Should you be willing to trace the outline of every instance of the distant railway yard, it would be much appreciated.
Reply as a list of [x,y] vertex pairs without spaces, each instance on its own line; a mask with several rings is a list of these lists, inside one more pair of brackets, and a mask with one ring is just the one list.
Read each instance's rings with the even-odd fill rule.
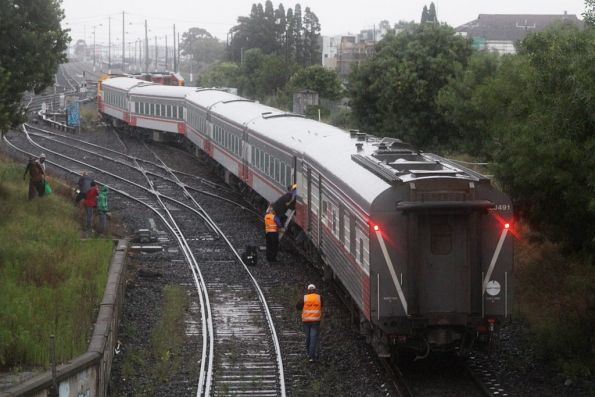
[[[431,296],[427,293],[445,280],[428,275],[431,268],[420,270],[427,277],[408,284],[408,268],[393,267],[402,257],[391,254],[395,240],[409,237],[397,234],[391,237],[385,229],[406,227],[397,220],[381,221],[375,212],[360,229],[358,214],[349,219],[349,206],[373,213],[359,198],[349,203],[349,182],[330,184],[317,160],[285,160],[282,149],[259,154],[258,140],[247,137],[288,116],[269,110],[255,110],[263,120],[260,126],[241,99],[217,91],[215,103],[205,101],[206,90],[195,92],[196,108],[181,104],[169,87],[165,107],[155,101],[156,87],[125,82],[128,108],[139,116],[121,115],[133,129],[104,107],[120,100],[105,95],[110,79],[104,81],[98,105],[105,122],[93,122],[82,133],[65,127],[59,113],[61,94],[75,92],[87,80],[100,79],[86,63],[61,65],[56,93],[27,97],[30,119],[20,129],[5,134],[0,152],[22,163],[44,152],[48,175],[73,187],[83,171],[109,190],[111,236],[129,240],[122,307],[115,339],[110,378],[104,380],[109,396],[147,395],[166,396],[198,395],[325,396],[525,396],[592,395],[592,382],[572,382],[545,366],[527,344],[524,323],[511,319],[512,303],[507,288],[512,264],[511,207],[505,196],[488,191],[489,182],[481,175],[437,156],[412,152],[397,142],[352,138],[354,169],[379,179],[370,189],[383,189],[398,178],[426,190],[424,199],[400,201],[396,210],[414,214],[421,230],[413,243],[431,246],[431,253],[421,254],[419,261],[436,261],[439,255],[461,260],[449,246],[463,245],[484,264],[470,275],[479,282],[475,288],[456,278],[447,281],[468,291],[471,301],[450,299],[451,294]],[[299,200],[293,224],[281,240],[278,262],[266,261],[263,218],[265,211],[284,186],[297,181]],[[308,362],[300,315],[295,307],[309,284],[315,284],[324,300],[318,361]],[[462,219],[457,188],[475,199],[463,209],[465,214],[477,214],[494,203],[500,214],[495,221],[474,215]],[[444,235],[481,225],[485,253],[472,251],[478,242]],[[142,127],[141,113],[151,120],[175,121],[173,131],[185,131],[185,136],[171,139],[172,134],[158,134],[156,125]],[[237,137],[217,128],[217,119],[231,124],[235,113],[244,129]],[[451,193],[434,193],[424,181],[436,177],[453,177],[452,185],[441,185],[439,190],[452,189]],[[212,143],[201,136],[200,105],[208,108],[209,133]],[[387,156],[382,166],[374,165],[357,144],[374,147],[374,156]],[[247,246],[259,247],[257,265],[249,266],[242,256]],[[417,214],[432,213],[442,224],[434,231],[431,219]],[[229,162],[232,155],[248,156],[242,165]],[[432,310],[452,310],[458,316],[432,315]],[[10,385],[0,386],[0,396],[12,396]],[[266,166],[270,182],[256,175]],[[114,82],[116,95],[125,95],[122,86]],[[98,238],[92,231],[84,231],[84,238]],[[407,310],[416,310],[418,321],[407,315]],[[153,99],[140,100],[143,90]],[[445,209],[458,215],[443,217]],[[464,180],[460,188],[454,178]]]

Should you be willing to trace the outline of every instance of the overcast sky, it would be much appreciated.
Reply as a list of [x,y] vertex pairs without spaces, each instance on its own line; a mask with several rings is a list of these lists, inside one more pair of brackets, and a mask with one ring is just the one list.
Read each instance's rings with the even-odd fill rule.
[[[93,26],[95,26],[97,44],[108,41],[108,19],[111,15],[112,44],[122,39],[122,11],[126,11],[126,42],[144,37],[144,20],[148,20],[149,36],[153,40],[157,35],[163,46],[163,36],[168,35],[168,40],[171,46],[172,24],[176,24],[177,31],[182,32],[193,26],[204,28],[220,39],[224,41],[230,28],[236,24],[238,16],[249,16],[253,0],[101,0],[62,0],[66,16],[66,27],[70,28],[73,41],[85,37],[90,45],[93,40]],[[369,29],[382,20],[387,20],[392,24],[400,20],[419,21],[424,4],[429,6],[430,1],[418,0],[311,0],[299,2],[303,10],[308,6],[319,18],[323,35],[334,35],[358,32],[363,29]],[[479,13],[500,14],[563,14],[565,10],[570,14],[576,14],[580,19],[584,8],[584,0],[435,0],[438,19],[455,27],[476,18]],[[298,1],[272,1],[276,9],[281,2],[286,9],[293,8]]]

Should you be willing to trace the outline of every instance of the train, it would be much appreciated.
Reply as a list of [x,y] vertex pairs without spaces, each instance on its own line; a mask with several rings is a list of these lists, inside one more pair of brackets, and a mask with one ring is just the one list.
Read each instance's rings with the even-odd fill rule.
[[295,215],[292,220],[295,242],[313,263],[319,264],[326,276],[336,281],[348,299],[355,322],[380,357],[389,357],[408,352],[424,358],[431,351],[466,349],[480,335],[492,334],[511,314],[513,295],[511,272],[513,265],[513,208],[509,196],[495,187],[490,178],[443,157],[416,149],[398,139],[345,130],[256,102],[225,91],[211,88],[164,86],[126,77],[104,80],[97,99],[99,112],[114,125],[127,128],[133,132],[167,136],[186,140],[213,160],[225,171],[227,181],[241,185],[270,203],[285,193],[288,185],[297,184],[298,190]]

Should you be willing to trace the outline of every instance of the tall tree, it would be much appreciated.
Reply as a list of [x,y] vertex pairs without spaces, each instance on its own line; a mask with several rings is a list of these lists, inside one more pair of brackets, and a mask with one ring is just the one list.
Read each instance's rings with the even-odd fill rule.
[[422,24],[427,22],[429,18],[429,15],[428,8],[425,4],[422,11],[421,19],[420,23]]
[[283,4],[279,4],[279,8],[275,10],[275,38],[278,44],[278,54],[283,55],[285,52],[285,45],[287,25],[287,21],[285,9]]
[[317,63],[320,56],[319,44],[320,32],[320,23],[317,16],[307,7],[303,16],[300,4],[296,4],[294,9],[289,8],[286,13],[282,3],[275,11],[270,0],[266,1],[264,8],[261,4],[253,4],[250,17],[238,17],[238,24],[231,29],[232,38],[229,50],[231,59],[235,61],[241,58],[242,51],[253,48],[259,48],[266,54],[274,54],[283,56],[288,63],[297,62],[302,65]]
[[304,30],[303,34],[304,38],[304,61],[303,65],[307,66],[321,63],[321,53],[319,49],[320,25],[318,18],[310,9],[309,7],[306,7],[304,17]]
[[295,59],[298,64],[303,65],[304,63],[304,50],[303,23],[301,7],[299,3],[295,5],[294,10],[293,16],[294,22],[294,29],[293,34],[294,38],[293,40],[295,48]]
[[295,60],[296,56],[295,34],[294,33],[296,29],[296,22],[294,18],[293,9],[289,8],[287,12],[287,30],[286,30],[284,47],[285,51],[285,58],[286,62],[291,62]]
[[66,62],[66,50],[70,38],[67,31],[61,28],[60,23],[64,17],[60,0],[11,0],[0,3],[0,65],[0,131],[4,132],[23,121],[23,108],[20,102],[22,95],[25,91],[33,91],[37,94],[53,83],[53,78],[60,64]]
[[435,5],[432,1],[427,16],[427,22],[436,23],[438,23],[437,15]]
[[355,67],[349,78],[349,88],[353,112],[360,126],[369,131],[395,135],[410,143],[426,148],[436,147],[448,143],[456,133],[456,129],[439,111],[436,100],[439,92],[458,72],[464,68],[472,51],[470,43],[462,37],[456,35],[453,29],[447,26],[429,24],[419,25],[414,33],[403,32],[397,35],[387,35],[377,46],[375,56]]

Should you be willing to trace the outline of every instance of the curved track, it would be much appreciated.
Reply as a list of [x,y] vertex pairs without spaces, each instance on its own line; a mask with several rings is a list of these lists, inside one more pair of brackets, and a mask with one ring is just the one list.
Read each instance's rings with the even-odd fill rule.
[[[203,351],[196,395],[224,394],[285,395],[285,383],[279,342],[267,303],[258,284],[227,237],[192,196],[171,169],[167,179],[155,172],[149,174],[142,166],[152,163],[119,154],[116,168],[121,166],[125,159],[131,163],[136,163],[136,175],[132,178],[123,178],[111,171],[90,164],[84,156],[82,160],[61,154],[48,146],[37,145],[29,136],[29,143],[66,161],[95,170],[96,175],[105,175],[100,182],[107,184],[114,190],[145,205],[158,215],[180,248],[186,261],[191,267],[200,299],[203,339]],[[172,197],[188,197],[193,204],[186,204]],[[216,260],[204,260],[205,253],[216,253]],[[162,171],[170,169],[162,163],[154,165]],[[197,228],[196,215],[205,221]],[[202,239],[190,238],[194,233],[207,238]],[[87,150],[77,147],[76,151],[82,154]],[[54,140],[53,145],[65,145],[60,141]],[[230,281],[221,280],[222,272]],[[148,187],[143,186],[142,178]],[[108,156],[101,155],[105,161]],[[68,168],[73,173],[76,169]]]

